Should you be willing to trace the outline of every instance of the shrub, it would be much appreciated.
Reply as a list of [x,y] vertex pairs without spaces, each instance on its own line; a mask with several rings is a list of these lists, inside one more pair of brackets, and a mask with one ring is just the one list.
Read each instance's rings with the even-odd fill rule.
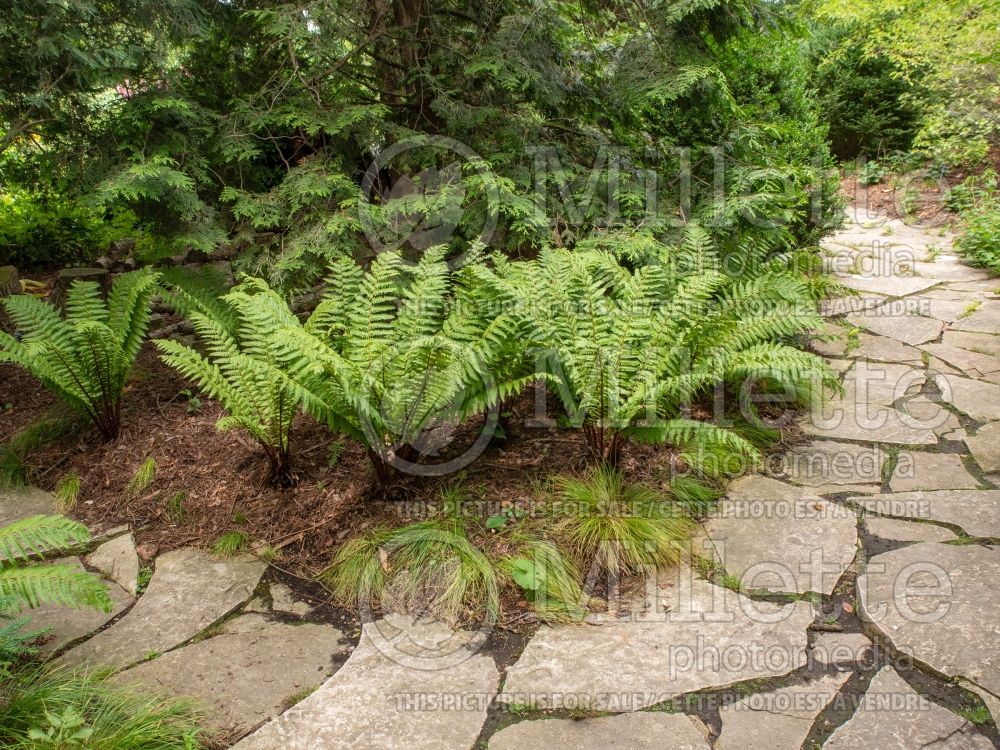
[[887,172],[884,166],[876,161],[868,161],[858,170],[858,180],[861,184],[871,186],[879,183],[886,177]]
[[0,265],[11,264],[24,268],[57,264],[84,264],[106,251],[111,239],[108,229],[101,218],[92,211],[62,198],[17,192],[0,196]]
[[962,231],[956,243],[957,248],[972,264],[984,267],[994,274],[1000,275],[1000,200],[994,199],[981,203],[962,214]]
[[531,339],[540,345],[538,368],[552,379],[571,426],[582,427],[594,459],[614,466],[629,439],[661,443],[669,442],[683,449],[689,458],[722,450],[751,462],[760,455],[752,443],[731,430],[683,416],[681,410],[720,383],[741,385],[750,380],[775,381],[804,392],[815,381],[832,381],[832,374],[818,358],[781,343],[820,325],[807,287],[798,276],[782,269],[780,261],[764,266],[740,281],[713,270],[721,263],[703,232],[692,226],[683,245],[675,248],[660,246],[657,259],[633,271],[621,267],[609,251],[545,250],[536,262],[499,264],[490,281],[500,299],[518,299],[532,330]]
[[445,247],[428,249],[416,266],[407,267],[398,253],[380,253],[366,274],[355,262],[345,259],[332,266],[328,293],[303,327],[290,320],[271,345],[281,351],[289,379],[302,389],[304,408],[336,431],[346,433],[365,445],[380,481],[389,482],[393,470],[419,461],[424,453],[436,449],[434,429],[453,427],[471,415],[496,408],[502,400],[518,392],[535,375],[524,363],[523,320],[513,313],[500,311],[486,299],[469,299],[464,295],[486,293],[469,279],[471,275],[451,272],[444,257]]
[[267,455],[273,480],[279,485],[288,486],[293,482],[290,442],[291,427],[300,402],[300,390],[289,381],[278,360],[278,338],[286,328],[300,327],[299,321],[280,297],[261,281],[250,281],[220,299],[208,288],[199,288],[195,285],[173,286],[171,301],[191,321],[198,336],[205,345],[205,354],[174,340],[158,340],[156,344],[165,362],[196,383],[209,396],[221,402],[229,413],[216,423],[219,430],[240,429],[251,435]]
[[144,270],[120,275],[115,279],[106,302],[102,299],[99,286],[96,282],[75,281],[68,292],[65,319],[54,306],[28,295],[17,295],[3,300],[6,311],[22,334],[20,340],[0,330],[0,361],[10,361],[25,367],[60,398],[91,421],[106,439],[116,438],[121,428],[121,398],[125,383],[146,334],[150,317],[149,302],[156,287],[157,274]]
[[639,484],[631,484],[616,470],[600,467],[584,478],[562,476],[555,479],[557,498],[552,505],[551,511],[555,521],[554,535],[565,543],[575,558],[585,569],[595,561],[602,569],[616,575],[639,573],[651,568],[676,564],[682,557],[684,545],[693,530],[693,523],[679,506],[657,491]]

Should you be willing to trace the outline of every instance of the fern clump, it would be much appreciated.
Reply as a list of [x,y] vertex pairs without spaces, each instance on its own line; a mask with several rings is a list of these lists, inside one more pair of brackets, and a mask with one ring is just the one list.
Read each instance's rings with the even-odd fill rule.
[[29,295],[18,295],[2,300],[6,311],[21,334],[20,340],[0,330],[0,362],[8,361],[23,366],[60,398],[91,421],[106,439],[116,439],[121,429],[121,402],[124,386],[146,334],[150,315],[149,302],[156,288],[157,275],[147,269],[117,276],[106,300],[102,299],[99,285],[95,282],[75,281],[68,292],[64,318],[54,306]]
[[523,317],[475,296],[485,292],[468,272],[452,272],[445,260],[445,247],[429,249],[415,266],[407,266],[398,252],[380,254],[367,272],[348,258],[338,262],[331,269],[328,292],[303,327],[291,319],[274,340],[285,363],[288,378],[301,388],[303,405],[313,416],[364,444],[380,481],[389,482],[395,470],[434,474],[434,467],[418,465],[422,457],[443,452],[449,439],[442,437],[471,415],[490,412],[495,427],[499,404],[531,381],[535,374],[525,364]]
[[758,449],[738,432],[685,416],[687,407],[719,385],[741,386],[749,382],[777,383],[807,394],[815,383],[832,382],[832,374],[819,358],[796,349],[787,342],[821,323],[801,276],[784,269],[778,260],[763,264],[752,274],[737,279],[720,272],[721,261],[704,232],[692,224],[682,245],[675,247],[660,246],[654,257],[650,243],[644,245],[647,262],[634,270],[623,267],[610,251],[548,249],[536,261],[498,264],[482,273],[499,298],[517,300],[536,348],[536,369],[551,379],[571,426],[582,428],[591,452],[598,462],[615,466],[628,439],[675,445],[697,469],[709,474],[730,473],[716,470],[719,456],[735,455],[743,468],[760,457]]
[[251,435],[268,457],[272,477],[277,484],[288,487],[293,481],[290,441],[291,426],[298,410],[302,392],[289,378],[279,354],[288,349],[289,329],[302,328],[298,320],[281,297],[260,280],[250,280],[220,298],[193,286],[174,286],[172,296],[173,304],[187,316],[205,347],[205,354],[174,340],[156,341],[163,360],[199,386],[206,394],[222,403],[228,413],[216,424],[220,430],[240,429]]

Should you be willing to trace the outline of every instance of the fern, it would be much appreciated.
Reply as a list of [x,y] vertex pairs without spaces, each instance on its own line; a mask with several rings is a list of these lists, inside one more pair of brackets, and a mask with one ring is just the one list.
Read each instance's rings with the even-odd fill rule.
[[83,525],[59,516],[33,516],[0,528],[0,601],[3,605],[0,609],[10,610],[25,606],[34,608],[46,604],[57,604],[74,607],[92,607],[107,612],[111,610],[111,602],[106,587],[100,579],[75,566],[51,564],[24,564],[29,559],[85,542],[89,539],[89,533]]
[[741,384],[747,380],[766,379],[794,385],[797,392],[807,390],[809,382],[831,382],[833,375],[819,359],[782,343],[820,324],[808,289],[797,274],[763,263],[745,278],[735,279],[718,272],[719,257],[707,234],[692,223],[678,247],[642,243],[647,263],[632,271],[620,266],[611,251],[598,246],[588,250],[546,249],[535,262],[501,264],[478,273],[497,298],[515,300],[526,313],[529,340],[541,346],[539,369],[551,378],[571,424],[582,428],[595,459],[614,466],[627,439],[673,444],[689,454],[727,453],[741,458],[744,466],[759,457],[757,447],[734,431],[682,417],[685,408],[719,384]]
[[3,300],[6,311],[22,334],[20,341],[0,330],[0,362],[7,361],[23,366],[59,397],[94,423],[106,439],[116,439],[121,427],[121,399],[126,380],[145,337],[150,317],[149,301],[156,288],[157,274],[144,270],[121,275],[116,278],[106,301],[101,298],[99,287],[95,282],[76,281],[68,292],[65,318],[52,305],[27,295],[17,295]]
[[276,356],[284,348],[279,339],[289,339],[283,330],[301,326],[283,300],[259,280],[250,280],[218,300],[211,291],[193,285],[173,287],[172,298],[179,309],[184,310],[205,347],[205,354],[174,340],[160,340],[156,342],[164,361],[200,387],[207,395],[221,402],[228,412],[217,424],[219,430],[240,429],[251,435],[263,449],[269,460],[272,479],[285,487],[293,482],[290,446],[291,426],[301,399],[300,389],[289,381]]

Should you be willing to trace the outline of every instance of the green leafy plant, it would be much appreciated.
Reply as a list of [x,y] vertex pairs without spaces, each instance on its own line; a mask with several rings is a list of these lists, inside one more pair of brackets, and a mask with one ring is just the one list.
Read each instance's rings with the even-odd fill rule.
[[59,510],[64,513],[72,509],[76,504],[81,485],[80,477],[74,472],[70,472],[59,479],[56,485],[55,493],[58,503]]
[[218,555],[223,556],[233,556],[246,549],[248,544],[249,538],[245,532],[237,531],[231,531],[220,536],[213,547],[213,552]]
[[676,564],[685,553],[685,544],[693,531],[693,523],[683,507],[653,489],[637,484],[631,484],[616,470],[601,467],[583,478],[563,476],[555,478],[556,497],[551,506],[551,514],[555,524],[553,532],[557,539],[563,540],[578,562],[586,568],[595,563],[602,569],[617,575],[642,572],[651,568]]
[[207,290],[190,284],[174,286],[171,301],[189,319],[206,348],[205,354],[174,340],[160,340],[156,342],[165,362],[196,383],[208,396],[221,402],[229,413],[216,423],[219,430],[240,429],[250,434],[263,449],[269,461],[271,476],[278,485],[287,486],[293,483],[290,441],[291,428],[301,397],[301,390],[289,380],[277,357],[284,330],[301,325],[283,300],[261,281],[251,280],[221,298],[216,297],[211,286]]
[[966,211],[962,216],[962,231],[956,242],[957,250],[974,265],[982,266],[995,275],[1000,275],[1000,200],[984,201],[976,208]]
[[107,612],[112,608],[106,585],[99,578],[74,566],[61,564],[27,564],[30,559],[54,551],[63,550],[87,542],[89,533],[84,525],[59,516],[32,516],[0,528],[0,551],[4,560],[0,563],[0,611],[8,611],[50,603],[73,607],[92,607]]
[[203,734],[198,725],[199,715],[189,703],[147,696],[115,683],[109,674],[97,671],[84,675],[40,667],[18,670],[10,679],[0,681],[0,729],[7,747],[16,750],[68,750],[72,748],[99,748],[103,750],[198,750],[202,747],[199,737]]
[[546,250],[537,261],[502,264],[488,274],[500,300],[514,299],[527,318],[538,359],[537,371],[548,373],[571,426],[582,428],[593,456],[600,462],[615,466],[629,439],[677,445],[690,464],[709,473],[720,473],[711,466],[720,450],[744,458],[736,474],[759,457],[759,450],[735,431],[683,416],[682,409],[721,383],[742,387],[749,382],[786,386],[803,396],[818,383],[834,381],[823,361],[786,343],[821,324],[807,287],[797,274],[786,272],[777,260],[738,280],[714,270],[720,263],[706,235],[693,225],[681,247],[658,246],[658,257],[633,271],[621,266],[609,252]]
[[887,175],[887,170],[882,164],[876,161],[868,161],[858,170],[858,180],[861,184],[870,186],[880,183]]
[[155,477],[156,467],[155,459],[149,455],[136,471],[127,484],[125,490],[126,495],[131,498],[137,498],[151,486]]
[[67,295],[65,319],[55,307],[31,296],[18,295],[2,300],[6,311],[22,334],[20,340],[0,330],[0,361],[14,362],[27,369],[60,398],[93,422],[105,439],[116,439],[121,427],[121,398],[126,381],[145,336],[150,316],[149,301],[156,287],[157,274],[145,270],[119,275],[115,280],[105,303],[96,282],[74,281]]
[[[301,389],[303,406],[319,420],[364,444],[379,479],[386,484],[400,465],[419,462],[421,455],[438,451],[437,436],[439,429],[453,427],[470,415],[499,410],[499,404],[530,382],[534,374],[525,364],[520,317],[477,304],[466,296],[485,292],[467,276],[451,272],[445,259],[446,247],[427,250],[416,265],[407,267],[399,253],[380,253],[367,273],[351,260],[336,262],[331,270],[328,292],[303,327],[292,321],[274,337],[271,347],[280,351],[289,379]],[[277,308],[277,299],[272,293],[270,305]]]

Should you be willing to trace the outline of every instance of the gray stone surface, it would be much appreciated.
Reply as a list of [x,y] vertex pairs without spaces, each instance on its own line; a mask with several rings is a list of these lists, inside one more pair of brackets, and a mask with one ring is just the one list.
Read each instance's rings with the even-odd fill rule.
[[133,537],[131,533],[127,533],[110,540],[102,544],[86,557],[87,564],[99,570],[107,578],[117,583],[134,597],[136,593],[137,579],[140,567]]
[[124,667],[144,659],[155,653],[163,653],[192,638],[245,602],[252,594],[266,567],[264,563],[247,557],[217,558],[191,547],[167,553],[156,559],[155,571],[146,591],[129,613],[111,627],[65,654],[63,658],[69,664],[89,664],[103,666]]
[[[803,445],[795,446],[782,457],[782,470],[790,482],[810,487],[819,494],[827,494],[844,491],[878,491],[885,455],[883,451],[874,446],[823,440],[815,440]],[[866,490],[865,484],[872,489]]]
[[1000,300],[984,300],[978,308],[970,315],[954,323],[952,328],[957,331],[979,332],[993,334],[1000,332]]
[[159,694],[192,696],[205,711],[205,724],[229,735],[243,734],[261,723],[278,715],[288,700],[297,694],[320,685],[334,670],[333,658],[350,650],[340,630],[326,624],[292,624],[270,621],[262,615],[252,614],[238,617],[226,623],[219,634],[173,651],[120,673],[118,680],[137,685]]
[[978,545],[956,545],[921,542],[878,555],[868,561],[867,571],[858,578],[859,616],[895,649],[911,656],[919,663],[950,678],[964,677],[994,693],[1000,693],[1000,627],[996,615],[1000,602],[1000,552]]
[[[77,609],[51,604],[22,612],[21,616],[28,617],[30,629],[51,629],[49,635],[41,642],[40,649],[45,654],[54,653],[68,644],[84,637],[96,631],[121,612],[133,602],[133,597],[121,587],[113,582],[108,582],[108,592],[112,602],[112,610],[106,613],[90,608]],[[52,564],[69,565],[84,570],[83,566],[77,557],[52,560]]]
[[934,286],[940,282],[934,279],[915,276],[871,276],[850,275],[846,276],[838,276],[837,280],[844,285],[858,291],[897,297],[916,293]]
[[981,426],[974,435],[963,439],[979,467],[985,472],[991,473],[1000,471],[1000,421]]
[[357,750],[364,748],[404,748],[408,750],[437,750],[441,748],[472,748],[486,719],[487,706],[499,683],[499,674],[491,656],[468,649],[473,634],[454,633],[441,624],[426,623],[401,627],[383,620],[365,625],[362,639],[345,664],[314,693],[234,746],[236,750]]
[[967,378],[963,378],[947,375],[936,375],[935,382],[940,391],[944,400],[969,416],[980,421],[989,421],[1000,420],[1000,385]]
[[735,481],[714,514],[703,524],[727,572],[740,578],[744,587],[753,590],[763,589],[773,592],[798,593],[815,592],[830,594],[856,554],[857,538],[856,516],[850,509],[823,499],[808,491],[764,477],[752,476]]
[[944,325],[940,320],[916,315],[894,314],[895,310],[890,304],[868,311],[852,313],[847,316],[847,320],[854,325],[865,328],[875,333],[914,346],[939,338]]
[[980,487],[979,483],[965,468],[960,455],[903,450],[899,453],[896,465],[890,480],[890,489],[894,492],[925,490],[972,489]]
[[954,532],[944,527],[929,523],[923,523],[866,515],[863,522],[868,533],[885,540],[904,542],[943,542],[952,541],[957,538]]
[[810,658],[813,663],[823,666],[844,666],[867,661],[870,651],[872,643],[863,633],[833,632],[820,632],[815,634],[812,648],[810,652]]
[[816,717],[833,699],[850,674],[845,672],[824,676],[806,683],[748,696],[732,704],[724,705],[720,710],[722,725],[721,733],[715,744],[715,750],[781,750],[801,747],[809,733]]
[[951,366],[961,371],[977,370],[981,373],[991,373],[1000,370],[1000,359],[992,355],[974,352],[967,349],[943,343],[923,344],[920,348],[935,357],[942,360]]
[[638,712],[622,715],[581,720],[565,719],[526,720],[502,729],[489,739],[488,750],[526,750],[530,748],[543,748],[547,750],[662,750],[668,747],[672,750],[709,750],[710,746],[697,720],[686,715],[649,712]]
[[968,721],[919,695],[888,665],[874,676],[854,715],[845,723],[836,729],[823,746],[823,750],[858,750],[865,747],[874,750],[915,750],[919,748],[942,750],[993,750],[992,742],[978,733]]
[[866,333],[859,334],[860,346],[849,354],[853,357],[863,357],[877,361],[912,364],[918,366],[922,364],[920,351],[916,348],[892,338]]
[[[613,619],[602,626],[559,625],[541,627],[529,642],[517,662],[509,668],[506,682],[498,701],[551,709],[564,707],[568,695],[575,703],[611,712],[627,712],[655,704],[691,691],[784,674],[801,667],[806,661],[806,629],[813,619],[811,607],[802,600],[780,606],[755,600],[695,578],[690,570],[671,571],[672,581],[650,581],[642,609],[633,610],[628,620]],[[721,661],[710,654],[722,655]]]
[[873,308],[884,302],[886,297],[882,295],[872,294],[858,294],[847,296],[827,299],[822,301],[820,308],[822,316],[827,317],[841,316],[849,313]]
[[23,488],[0,488],[0,527],[19,520],[36,515],[53,515],[59,512],[57,500],[53,494],[36,488],[27,487]]
[[944,333],[942,339],[944,344],[995,357],[1000,359],[1000,335],[949,330]]
[[918,491],[853,497],[849,499],[870,511],[883,515],[940,522],[958,526],[972,536],[987,537],[1000,536],[1000,490],[946,490],[942,491]]
[[960,428],[960,422],[957,416],[947,409],[922,395],[919,395],[908,399],[899,406],[899,411],[910,418],[910,422],[914,425],[930,429],[937,435],[944,435]]
[[272,601],[271,607],[274,611],[301,616],[308,614],[313,608],[307,603],[293,599],[291,590],[283,584],[273,582],[270,586],[270,593]]

